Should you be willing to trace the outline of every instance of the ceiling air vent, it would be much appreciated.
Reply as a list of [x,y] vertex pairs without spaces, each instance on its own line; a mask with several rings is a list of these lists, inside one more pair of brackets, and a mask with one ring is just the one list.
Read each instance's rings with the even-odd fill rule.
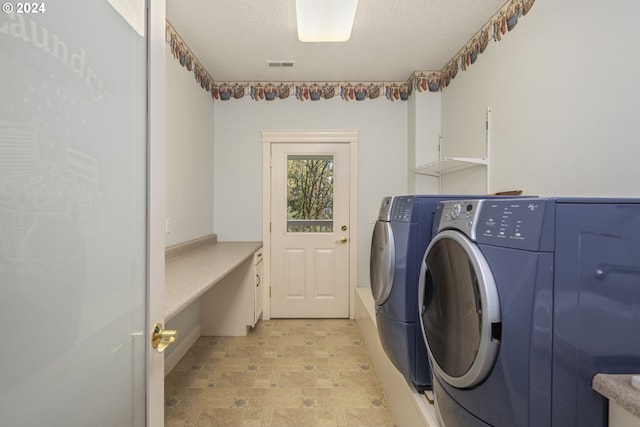
[[269,68],[293,68],[294,64],[295,61],[281,61],[269,60],[267,61],[266,61]]

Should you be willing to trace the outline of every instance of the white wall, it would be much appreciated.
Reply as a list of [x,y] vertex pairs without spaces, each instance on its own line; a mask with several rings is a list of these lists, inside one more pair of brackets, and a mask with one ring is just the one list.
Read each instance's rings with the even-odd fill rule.
[[392,102],[385,99],[346,102],[338,97],[330,100],[310,101],[301,102],[292,97],[286,100],[264,101],[257,102],[246,97],[239,100],[219,101],[215,103],[214,159],[215,227],[219,240],[262,241],[262,155],[261,130],[360,130],[360,140],[358,147],[358,192],[357,196],[358,212],[358,285],[369,284],[368,272],[371,234],[382,196],[407,193],[407,102]]
[[[461,72],[442,93],[443,145],[444,155],[483,155],[485,109],[489,104],[493,108],[491,153],[491,191],[522,189],[529,194],[547,195],[640,196],[640,114],[640,56],[638,48],[637,19],[640,14],[640,2],[603,2],[599,0],[567,0],[556,2],[542,0],[536,2],[532,9],[501,42],[489,44],[488,48],[466,72]],[[459,177],[452,175],[443,180],[443,192],[455,193],[482,184],[482,175],[470,181],[453,181]]]
[[[554,2],[539,0],[517,26],[498,43],[492,43],[467,71],[462,71],[442,93],[414,93],[409,102],[391,102],[385,99],[346,102],[340,99],[301,102],[295,99],[256,102],[247,97],[237,100],[211,102],[210,96],[195,83],[193,76],[168,54],[167,213],[172,218],[173,232],[166,237],[169,245],[216,232],[221,240],[262,240],[262,152],[260,130],[360,130],[358,190],[359,227],[358,232],[358,284],[368,285],[369,238],[380,200],[384,195],[437,192],[432,179],[411,175],[411,168],[435,158],[440,113],[444,156],[484,156],[486,106],[493,106],[490,192],[519,189],[533,195],[605,195],[638,196],[640,145],[640,104],[640,57],[635,42],[634,17],[640,16],[640,2],[601,3],[594,0]],[[442,193],[480,193],[486,191],[484,172],[480,169],[443,177]]]
[[173,57],[167,45],[166,62],[167,85],[166,176],[166,215],[170,218],[172,231],[166,237],[166,245],[170,246],[213,233],[213,130],[214,104],[210,94],[202,89],[195,81],[193,73],[184,68]]
[[441,126],[441,93],[413,93],[408,102],[408,176],[407,174],[409,194],[440,194],[439,178],[414,173],[415,168],[439,160],[439,138]]

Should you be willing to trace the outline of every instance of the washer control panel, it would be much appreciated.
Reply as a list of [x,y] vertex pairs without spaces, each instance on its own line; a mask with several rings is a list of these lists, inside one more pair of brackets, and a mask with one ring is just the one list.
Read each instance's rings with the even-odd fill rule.
[[410,222],[412,215],[415,198],[412,196],[397,196],[393,198],[393,200],[390,215],[390,221],[397,222]]
[[479,212],[479,206],[482,204],[483,200],[455,200],[442,202],[442,212],[438,229],[439,230],[450,228],[458,229],[466,234],[473,240],[475,240],[474,228],[477,212]]
[[513,248],[535,250],[542,250],[541,245],[547,246],[548,232],[552,227],[552,215],[550,211],[554,205],[548,200],[536,198],[519,198],[515,199],[492,199],[447,201],[442,203],[442,214],[438,230],[453,229],[461,231],[472,240],[482,243]]

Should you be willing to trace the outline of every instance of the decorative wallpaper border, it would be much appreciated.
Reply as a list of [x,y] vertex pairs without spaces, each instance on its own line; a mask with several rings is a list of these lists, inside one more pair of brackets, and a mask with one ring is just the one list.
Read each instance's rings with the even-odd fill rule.
[[412,88],[408,82],[283,82],[237,82],[231,83],[224,82],[215,84],[212,93],[213,99],[228,100],[232,98],[238,99],[248,95],[253,99],[257,101],[263,100],[270,101],[277,99],[285,99],[293,96],[300,101],[330,99],[337,96],[346,101],[361,101],[367,99],[376,99],[380,97],[384,97],[391,101],[408,99]]
[[468,67],[476,62],[479,55],[483,53],[491,40],[497,42],[517,25],[519,18],[527,14],[536,0],[511,0],[501,8],[440,71],[414,71],[406,82],[216,82],[198,60],[168,21],[166,23],[166,40],[174,57],[184,67],[193,72],[196,82],[216,100],[226,101],[232,99],[240,99],[247,95],[257,101],[272,101],[278,99],[286,99],[294,95],[299,101],[329,99],[337,96],[346,101],[385,98],[391,101],[408,100],[413,91],[422,92],[436,92],[444,90],[456,76],[459,70],[466,71]]

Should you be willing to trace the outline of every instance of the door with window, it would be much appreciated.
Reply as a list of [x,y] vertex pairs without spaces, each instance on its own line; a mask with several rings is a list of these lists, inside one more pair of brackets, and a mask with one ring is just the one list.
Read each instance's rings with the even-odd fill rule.
[[162,415],[147,415],[147,409],[154,405],[162,412],[162,388],[146,386],[162,380],[162,359],[149,355],[150,340],[146,314],[155,312],[162,301],[148,305],[147,298],[161,283],[147,289],[147,278],[156,270],[148,262],[151,248],[158,248],[148,233],[148,196],[147,166],[147,121],[148,33],[163,40],[164,6],[153,4],[153,16],[161,14],[162,27],[155,25],[147,34],[147,9],[144,0],[69,0],[32,3],[5,3],[0,18],[0,61],[2,68],[0,107],[0,328],[2,343],[0,362],[0,425],[21,427],[34,426],[132,426],[161,425]]
[[344,318],[349,317],[349,247],[350,243],[349,206],[349,145],[341,143],[328,144],[272,144],[271,197],[271,316],[278,318]]

